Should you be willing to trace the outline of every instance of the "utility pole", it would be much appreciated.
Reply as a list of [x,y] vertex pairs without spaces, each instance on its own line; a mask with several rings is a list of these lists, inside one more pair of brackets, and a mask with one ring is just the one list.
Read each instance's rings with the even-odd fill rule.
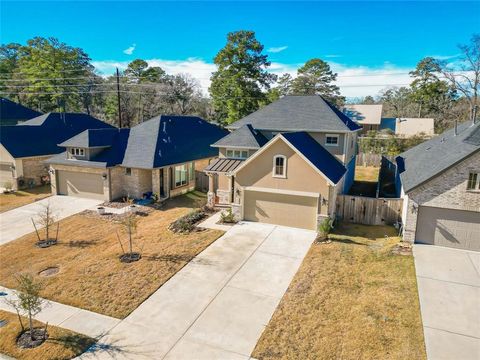
[[117,96],[118,108],[118,112],[119,128],[123,127],[122,126],[121,112],[120,95],[120,88],[119,75],[119,71],[117,66],[116,70],[116,74],[117,90]]

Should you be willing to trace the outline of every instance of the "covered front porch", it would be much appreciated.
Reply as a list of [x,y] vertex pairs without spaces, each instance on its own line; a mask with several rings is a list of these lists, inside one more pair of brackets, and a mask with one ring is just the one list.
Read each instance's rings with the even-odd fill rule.
[[233,204],[235,199],[234,188],[235,181],[233,172],[245,161],[240,159],[220,158],[211,163],[205,170],[205,172],[208,176],[209,184],[207,204],[212,207],[217,206],[227,206]]

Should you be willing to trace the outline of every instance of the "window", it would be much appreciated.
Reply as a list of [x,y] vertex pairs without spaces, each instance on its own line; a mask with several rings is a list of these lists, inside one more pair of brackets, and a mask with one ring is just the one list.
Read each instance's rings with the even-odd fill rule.
[[273,177],[278,177],[285,178],[286,176],[286,157],[282,155],[275,155],[273,161]]
[[84,156],[85,154],[85,150],[82,148],[71,148],[70,151],[72,155],[79,156]]
[[469,177],[467,185],[467,190],[480,190],[480,174],[471,172],[469,175]]
[[175,187],[178,187],[183,186],[187,184],[187,166],[186,164],[182,164],[184,165],[175,166]]
[[337,135],[327,134],[326,137],[326,142],[325,142],[327,146],[338,146],[338,144],[339,136]]
[[237,150],[227,149],[226,153],[226,157],[229,158],[245,159],[248,158],[248,150]]
[[189,176],[190,181],[193,181],[195,177],[195,171],[194,162],[192,162],[189,164],[190,168],[190,178]]
[[131,174],[131,168],[125,168],[125,175],[130,176]]

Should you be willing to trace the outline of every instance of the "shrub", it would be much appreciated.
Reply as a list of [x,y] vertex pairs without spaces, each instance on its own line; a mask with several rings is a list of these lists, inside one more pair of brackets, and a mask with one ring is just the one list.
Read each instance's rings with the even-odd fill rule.
[[327,217],[321,222],[318,228],[318,231],[321,236],[326,238],[331,231],[333,227],[333,220],[329,217]]
[[221,218],[221,222],[226,223],[234,223],[236,222],[235,217],[231,208],[230,208],[225,211],[221,212],[220,217]]
[[181,217],[169,225],[169,229],[174,232],[184,233],[188,233],[192,231],[195,227],[198,222],[206,217],[206,213],[201,210],[194,210],[189,213]]
[[6,192],[8,192],[12,191],[13,187],[13,186],[12,182],[8,181],[3,184],[3,185],[5,189]]

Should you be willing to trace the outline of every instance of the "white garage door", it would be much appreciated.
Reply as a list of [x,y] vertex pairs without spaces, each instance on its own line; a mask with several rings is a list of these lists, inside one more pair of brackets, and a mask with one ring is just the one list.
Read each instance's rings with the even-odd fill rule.
[[244,220],[261,222],[301,228],[312,230],[316,230],[316,223],[318,202],[318,198],[314,197],[294,195],[291,195],[245,190],[244,207]]
[[95,174],[75,172],[57,170],[57,176],[59,195],[65,195],[88,198],[103,200],[104,199],[103,180],[101,174]]
[[10,183],[11,186],[14,186],[13,181],[14,181],[13,177],[12,168],[12,164],[0,164],[0,187],[4,187],[6,183]]
[[466,211],[450,209],[420,206],[417,223],[416,238],[416,242],[421,243],[471,250],[480,251],[480,212]]

